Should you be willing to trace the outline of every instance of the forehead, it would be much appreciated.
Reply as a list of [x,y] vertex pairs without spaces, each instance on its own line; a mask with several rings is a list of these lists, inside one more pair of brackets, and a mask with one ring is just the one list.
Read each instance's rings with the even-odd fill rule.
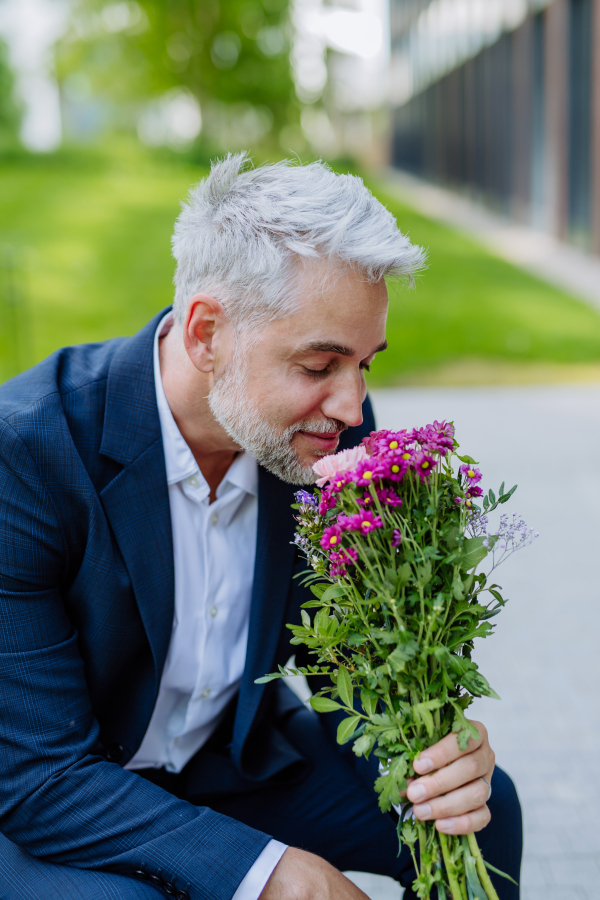
[[296,306],[292,313],[281,321],[281,325],[288,336],[302,342],[327,340],[345,343],[351,338],[353,343],[361,346],[365,343],[380,342],[384,336],[388,302],[387,288],[384,280],[374,283],[369,283],[363,275],[347,267],[320,264],[305,265],[296,285]]

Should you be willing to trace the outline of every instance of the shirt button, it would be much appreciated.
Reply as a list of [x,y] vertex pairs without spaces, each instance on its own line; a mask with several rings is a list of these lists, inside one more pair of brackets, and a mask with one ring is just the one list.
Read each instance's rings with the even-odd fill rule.
[[213,526],[216,526],[218,522],[218,514],[216,513],[214,513],[211,517],[210,521]]
[[202,698],[206,698],[210,696],[211,692],[211,689],[207,687],[207,688],[204,689],[200,695]]
[[218,609],[216,605],[213,605],[210,609],[210,615],[211,617],[215,617],[217,615],[218,611]]
[[188,484],[193,488],[197,488],[200,484],[199,480],[197,476],[194,475],[188,478]]

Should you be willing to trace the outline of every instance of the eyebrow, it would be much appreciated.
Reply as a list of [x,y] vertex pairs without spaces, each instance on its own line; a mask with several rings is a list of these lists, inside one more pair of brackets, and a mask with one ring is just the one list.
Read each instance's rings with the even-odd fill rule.
[[[312,341],[300,347],[296,353],[301,354],[312,352],[333,352],[346,357],[354,356],[356,351],[353,348],[324,340],[326,341]],[[386,350],[389,344],[386,339],[372,352],[377,353]]]

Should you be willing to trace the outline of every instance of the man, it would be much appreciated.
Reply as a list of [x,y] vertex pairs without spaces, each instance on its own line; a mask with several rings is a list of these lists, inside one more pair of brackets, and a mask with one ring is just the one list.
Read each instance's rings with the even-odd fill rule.
[[[287,622],[297,621],[305,595],[292,576],[303,568],[293,545],[292,485],[312,483],[312,464],[323,455],[357,443],[374,427],[363,374],[385,343],[387,296],[384,275],[412,277],[423,256],[399,231],[392,216],[352,176],[336,176],[323,165],[248,168],[243,154],[220,162],[192,193],[177,222],[173,246],[177,263],[174,311],[164,311],[132,338],[62,350],[0,389],[0,664],[2,668],[0,823],[0,896],[4,898],[146,898],[163,894],[191,900],[359,900],[365,896],[340,873],[350,868],[390,875],[408,885],[414,877],[408,855],[397,856],[395,822],[379,812],[372,786],[374,760],[362,770],[328,735],[332,724],[304,707],[282,683],[256,685],[254,680],[290,657]],[[512,783],[497,769],[487,806],[495,760],[482,725],[482,739],[460,754],[453,734],[425,753],[416,765],[421,776],[408,789],[417,817],[452,835],[484,829],[480,842],[489,861],[519,877],[520,811]],[[502,897],[518,896],[506,881]]]

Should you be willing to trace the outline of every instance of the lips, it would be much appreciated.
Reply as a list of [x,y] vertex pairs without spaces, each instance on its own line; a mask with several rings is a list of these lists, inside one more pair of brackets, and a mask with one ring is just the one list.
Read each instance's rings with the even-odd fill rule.
[[299,432],[316,450],[329,452],[336,449],[339,442],[341,432],[329,433],[314,433],[303,431]]

